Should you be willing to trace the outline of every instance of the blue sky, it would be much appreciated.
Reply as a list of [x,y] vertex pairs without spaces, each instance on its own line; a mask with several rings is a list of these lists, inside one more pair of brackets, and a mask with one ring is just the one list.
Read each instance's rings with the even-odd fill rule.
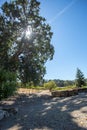
[[84,74],[86,78],[87,76],[87,58],[86,60],[87,52],[87,0],[50,0],[50,3],[49,0],[40,0],[41,2],[41,13],[47,20],[51,26],[54,34],[52,40],[52,44],[54,45],[55,51],[54,57],[52,61],[48,61],[46,64],[47,69],[47,73],[45,76],[46,79],[63,79],[67,80],[68,79],[70,80],[75,79],[76,72],[77,66]]
[[[52,43],[54,45],[55,51],[54,57],[52,61],[48,61],[46,64],[47,74],[45,75],[45,79],[60,79],[71,80],[75,79],[76,72],[77,66],[84,74],[86,78],[87,76],[87,58],[86,60],[87,52],[87,0],[38,0],[41,2],[40,11],[41,15],[46,18],[52,29],[53,34]],[[6,0],[0,0],[0,6],[4,1]]]

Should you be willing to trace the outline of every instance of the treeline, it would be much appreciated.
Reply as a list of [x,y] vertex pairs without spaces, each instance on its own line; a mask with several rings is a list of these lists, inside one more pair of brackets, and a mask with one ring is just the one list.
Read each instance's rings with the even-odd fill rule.
[[55,82],[55,83],[57,87],[62,87],[71,86],[75,85],[75,80],[64,80],[58,79],[54,79],[52,80],[45,80],[45,83],[52,81]]
[[75,85],[75,80],[65,80],[55,79],[54,81],[58,87],[60,87],[71,86]]

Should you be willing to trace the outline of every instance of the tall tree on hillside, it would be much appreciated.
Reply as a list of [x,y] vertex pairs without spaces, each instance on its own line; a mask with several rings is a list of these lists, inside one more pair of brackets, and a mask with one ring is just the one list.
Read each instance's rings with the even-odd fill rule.
[[81,87],[85,85],[86,84],[85,80],[84,75],[79,68],[77,68],[76,79],[76,85],[77,87]]
[[[48,59],[51,60],[52,60],[54,52],[54,48],[51,42],[52,35],[51,28],[45,21],[46,21],[45,18],[41,17],[39,13],[40,11],[40,2],[39,2],[36,0],[15,0],[13,1],[9,2],[11,3],[5,2],[2,6],[2,10],[0,16],[0,35],[1,33],[0,40],[1,40],[0,43],[3,47],[3,50],[0,50],[0,58],[6,55],[6,56],[5,60],[4,58],[1,65],[3,64],[4,67],[11,70],[11,71],[15,71],[18,70],[20,77],[21,81],[24,83],[33,81],[35,83],[33,84],[38,84],[43,78],[43,77],[46,72],[45,64]],[[6,49],[5,54],[1,52],[4,50]]]

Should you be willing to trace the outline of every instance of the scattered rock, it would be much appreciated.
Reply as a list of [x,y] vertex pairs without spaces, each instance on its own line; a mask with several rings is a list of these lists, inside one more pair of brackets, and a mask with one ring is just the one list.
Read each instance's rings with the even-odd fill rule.
[[18,112],[18,108],[3,108],[3,110],[9,112],[7,113],[17,114]]
[[58,91],[52,91],[51,93],[53,97],[65,97],[77,95],[80,93],[86,93],[87,92],[87,88],[79,88],[70,90]]
[[4,108],[0,107],[0,120],[3,120],[1,119],[11,116],[9,115],[14,115],[18,113],[18,108]]
[[66,97],[73,96],[78,94],[78,90],[74,89],[75,90],[70,90],[58,91],[53,91],[51,92],[53,97]]
[[4,117],[5,113],[3,110],[0,110],[0,119],[1,121]]
[[3,110],[0,110],[0,119],[1,121],[4,117],[8,117],[9,115],[9,113]]

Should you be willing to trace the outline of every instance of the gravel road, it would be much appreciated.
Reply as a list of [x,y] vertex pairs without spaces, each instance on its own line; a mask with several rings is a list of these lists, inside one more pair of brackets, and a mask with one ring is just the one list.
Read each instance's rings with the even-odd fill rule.
[[4,100],[0,102],[0,106],[7,107],[14,107],[18,108],[18,113],[9,117],[5,118],[4,119],[0,121],[0,130],[87,130],[87,93],[83,93],[76,96],[69,97],[65,98],[64,97],[60,98],[58,97],[53,99],[48,91],[45,91],[43,92],[32,94],[27,94],[29,93],[24,94],[22,93],[17,95],[17,96],[9,98],[8,100]]

